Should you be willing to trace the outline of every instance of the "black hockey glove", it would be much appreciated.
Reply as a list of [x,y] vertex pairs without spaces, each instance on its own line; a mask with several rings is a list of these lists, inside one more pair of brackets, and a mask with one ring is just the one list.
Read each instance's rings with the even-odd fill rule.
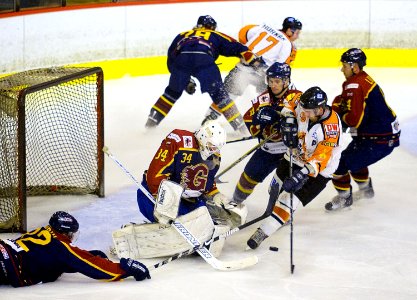
[[196,85],[195,81],[191,78],[190,78],[189,82],[186,87],[185,90],[189,95],[193,95],[196,91]]
[[294,172],[292,177],[285,179],[283,183],[283,188],[286,192],[291,193],[293,193],[301,189],[302,187],[308,179],[308,175],[307,175],[303,173],[301,168],[301,170],[299,170]]
[[147,278],[147,279],[151,279],[151,277],[149,273],[149,271],[145,265],[141,263],[130,258],[128,259],[124,258],[120,258],[120,266],[125,272],[126,270],[126,276],[133,276],[136,280],[137,281],[141,281]]
[[292,148],[296,148],[298,144],[298,127],[297,120],[293,117],[288,117],[284,118],[281,124],[281,131],[283,139],[284,144],[289,148],[292,149]]
[[254,115],[252,119],[253,126],[254,125],[260,125],[261,127],[262,128],[268,125],[271,125],[279,121],[279,116],[278,112],[271,107],[270,106],[266,106],[259,109]]

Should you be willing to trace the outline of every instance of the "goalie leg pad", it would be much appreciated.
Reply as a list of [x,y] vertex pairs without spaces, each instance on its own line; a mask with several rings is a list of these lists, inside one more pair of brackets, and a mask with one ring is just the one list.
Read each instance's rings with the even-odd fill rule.
[[[130,224],[123,228],[112,233],[113,241],[116,251],[117,256],[122,259],[122,257],[135,259],[171,256],[190,249],[190,245],[179,234],[171,225],[155,223],[150,224]],[[201,244],[212,238],[214,230],[214,225],[206,207],[199,207],[199,208],[185,215],[179,217],[177,220],[181,223],[196,237]]]

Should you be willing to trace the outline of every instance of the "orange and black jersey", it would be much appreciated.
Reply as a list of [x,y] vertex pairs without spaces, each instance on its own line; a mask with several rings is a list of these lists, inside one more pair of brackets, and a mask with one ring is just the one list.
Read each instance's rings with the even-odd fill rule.
[[364,71],[361,72],[347,79],[343,84],[343,89],[342,94],[336,97],[332,103],[332,107],[341,117],[343,123],[350,127],[356,127],[358,136],[388,136],[400,132],[396,115],[392,109],[387,104],[383,93],[379,85]]
[[146,173],[146,181],[150,192],[155,195],[156,194],[160,183],[163,179],[167,179],[179,183],[187,190],[199,191],[203,194],[211,195],[218,192],[214,179],[214,177],[219,168],[220,160],[220,156],[212,157],[207,160],[203,160],[200,154],[198,142],[192,132],[185,130],[175,129],[163,140],[152,161]]
[[53,230],[50,226],[38,228],[21,236],[14,240],[0,240],[1,255],[3,255],[3,262],[6,268],[8,283],[15,287],[33,285],[33,284],[50,282],[54,281],[64,273],[72,273],[79,272],[91,278],[100,280],[111,281],[119,280],[126,277],[126,272],[120,267],[119,263],[114,263],[109,260],[92,254],[88,251],[73,246],[69,238]]

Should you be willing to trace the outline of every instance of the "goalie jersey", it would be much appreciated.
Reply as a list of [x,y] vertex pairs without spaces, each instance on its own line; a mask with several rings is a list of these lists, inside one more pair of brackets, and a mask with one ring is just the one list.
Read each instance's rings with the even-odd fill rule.
[[[200,154],[198,142],[192,132],[185,130],[175,129],[162,141],[161,145],[154,156],[144,177],[143,185],[151,194],[156,195],[160,184],[163,179],[171,180],[182,185],[185,189],[184,193],[189,195],[180,202],[179,215],[185,214],[204,204],[200,196],[205,195],[211,196],[219,192],[215,183],[214,178],[219,168],[220,162],[220,156],[214,155],[207,160],[203,160]],[[141,213],[150,221],[154,223],[153,210],[153,203],[138,189],[138,202]]]

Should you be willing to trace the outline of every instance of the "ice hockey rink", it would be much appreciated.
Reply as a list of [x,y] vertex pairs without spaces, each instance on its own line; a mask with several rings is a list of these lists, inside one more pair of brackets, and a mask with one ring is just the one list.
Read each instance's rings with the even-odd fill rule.
[[[398,115],[402,129],[401,144],[390,156],[369,168],[376,194],[374,199],[356,201],[351,208],[331,213],[325,212],[324,205],[336,194],[331,183],[308,207],[299,207],[294,216],[294,275],[290,271],[290,226],[285,226],[268,239],[255,251],[246,249],[246,241],[257,227],[249,227],[227,238],[220,260],[232,260],[254,254],[259,257],[259,263],[251,268],[230,272],[217,271],[198,256],[183,257],[155,270],[151,270],[152,279],[140,282],[129,279],[119,282],[106,283],[93,280],[79,274],[64,274],[57,282],[16,289],[0,285],[0,300],[17,299],[173,299],[241,299],[417,299],[417,232],[416,228],[417,144],[416,140],[417,120],[417,68],[364,68],[382,87],[390,106]],[[195,130],[199,125],[210,102],[208,94],[183,95],[166,118],[156,130],[146,131],[144,127],[149,109],[163,91],[168,81],[168,75],[127,78],[105,81],[105,143],[113,154],[140,180],[163,137],[176,128]],[[135,184],[107,157],[105,163],[105,179],[106,197],[100,199],[93,196],[31,197],[28,201],[28,229],[46,224],[54,210],[67,210],[79,220],[81,233],[75,245],[88,249],[100,249],[108,253],[112,244],[111,233],[123,224],[142,221],[137,207]],[[340,92],[344,77],[338,68],[325,69],[293,69],[292,80],[301,91],[318,84],[327,93],[330,101]],[[249,210],[248,221],[263,213],[268,198],[267,189],[270,177],[267,178],[246,202]],[[228,144],[222,149],[222,168],[227,166],[255,145],[255,140]],[[218,185],[221,191],[230,197],[247,159],[221,177],[228,183]],[[255,92],[250,86],[244,95],[235,100],[241,111],[246,110]],[[151,266],[163,259],[143,259],[144,264]],[[224,122],[230,139],[238,138]],[[16,237],[18,234],[0,234],[1,239]],[[270,246],[279,247],[279,252],[269,251]]]

